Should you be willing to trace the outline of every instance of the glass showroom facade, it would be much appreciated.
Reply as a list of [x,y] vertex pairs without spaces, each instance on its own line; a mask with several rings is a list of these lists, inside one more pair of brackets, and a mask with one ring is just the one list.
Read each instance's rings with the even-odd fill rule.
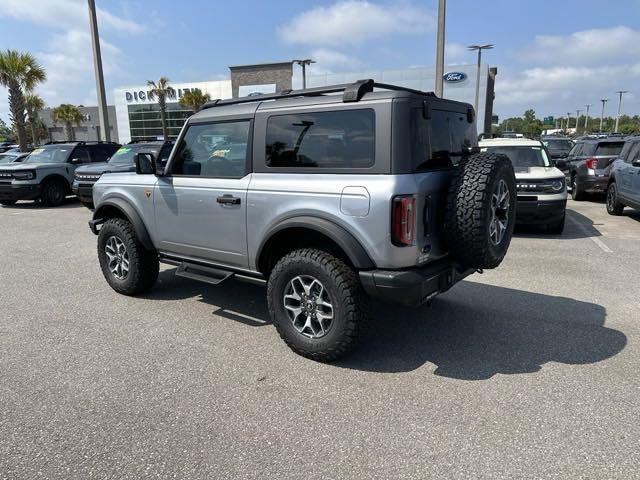
[[[127,106],[128,112],[130,135],[132,141],[160,138],[163,134],[160,110],[158,104],[135,104]],[[168,135],[170,139],[175,139],[179,135],[180,131],[186,120],[193,112],[180,106],[180,103],[167,103],[166,107],[167,125]]]

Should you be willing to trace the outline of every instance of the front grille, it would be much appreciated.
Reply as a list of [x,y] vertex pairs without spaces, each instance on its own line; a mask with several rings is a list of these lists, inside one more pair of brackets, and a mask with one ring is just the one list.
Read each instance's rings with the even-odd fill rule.
[[5,180],[9,180],[13,179],[13,174],[11,173],[4,172],[0,172],[0,181]]
[[555,190],[551,187],[553,182],[557,181],[557,179],[546,180],[540,179],[532,179],[530,180],[516,180],[516,188],[517,192],[530,193],[559,193],[563,190]]
[[101,176],[101,174],[75,174],[75,179],[80,180],[97,181]]

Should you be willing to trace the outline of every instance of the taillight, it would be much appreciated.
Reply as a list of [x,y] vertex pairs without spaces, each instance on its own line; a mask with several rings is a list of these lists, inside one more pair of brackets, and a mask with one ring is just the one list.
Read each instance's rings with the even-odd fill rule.
[[415,198],[409,194],[405,196],[398,196],[394,197],[392,205],[392,241],[395,245],[402,246],[412,245],[414,241],[415,223]]
[[593,170],[597,169],[598,161],[596,158],[588,158],[587,160],[586,158],[585,164],[587,168]]

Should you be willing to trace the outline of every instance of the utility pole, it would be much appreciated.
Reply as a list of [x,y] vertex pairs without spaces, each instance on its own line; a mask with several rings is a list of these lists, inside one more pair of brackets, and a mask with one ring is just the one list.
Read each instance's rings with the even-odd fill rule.
[[585,133],[587,133],[588,129],[589,110],[591,106],[592,105],[588,104],[586,106],[585,104],[586,112],[585,118],[584,129]]
[[98,101],[98,112],[100,124],[101,136],[104,141],[111,141],[107,106],[104,82],[102,62],[96,12],[95,0],[88,0],[90,27],[92,41],[93,51],[94,66],[96,81],[96,86]]
[[567,124],[566,128],[568,132],[570,125],[570,112],[567,112]]
[[438,5],[438,16],[437,31],[436,48],[435,83],[435,95],[441,99],[443,96],[443,87],[444,65],[445,35],[445,22],[446,0],[439,0]]
[[600,127],[599,129],[601,133],[603,130],[604,117],[605,105],[608,100],[609,102],[609,99],[602,98],[600,101],[602,102],[602,109],[600,123]]
[[576,121],[576,132],[577,134],[579,124],[579,120],[581,112],[581,110],[577,109],[576,112],[577,112]]
[[306,90],[306,66],[317,62],[311,59],[304,59],[302,60],[293,60],[292,63],[300,65],[302,68],[302,88]]
[[481,66],[481,54],[482,50],[486,50],[494,48],[494,44],[487,44],[483,45],[472,45],[467,47],[469,51],[476,51],[476,49],[478,53],[477,62],[476,89],[475,94],[475,101],[474,106],[477,117],[477,115],[479,104],[480,70]]
[[618,133],[619,124],[619,120],[621,112],[621,106],[622,98],[623,94],[628,93],[628,91],[619,91],[615,92],[619,95],[618,102],[617,113],[614,133]]

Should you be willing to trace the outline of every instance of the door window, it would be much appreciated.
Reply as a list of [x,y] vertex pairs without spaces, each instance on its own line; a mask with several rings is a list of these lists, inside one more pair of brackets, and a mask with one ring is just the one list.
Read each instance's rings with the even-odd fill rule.
[[88,150],[84,147],[78,147],[73,151],[72,156],[72,160],[76,159],[78,164],[79,163],[88,163],[90,160],[89,154]]
[[177,176],[193,176],[227,178],[238,178],[244,176],[247,172],[247,162],[250,127],[250,120],[208,124],[197,124],[189,126],[179,145],[170,168],[170,174]]
[[635,160],[639,158],[640,158],[640,142],[636,142],[632,147],[630,152],[627,156],[626,160],[625,161],[630,164]]
[[580,155],[581,153],[583,144],[581,143],[577,143],[571,150],[569,153],[569,156],[574,157],[576,157]]

